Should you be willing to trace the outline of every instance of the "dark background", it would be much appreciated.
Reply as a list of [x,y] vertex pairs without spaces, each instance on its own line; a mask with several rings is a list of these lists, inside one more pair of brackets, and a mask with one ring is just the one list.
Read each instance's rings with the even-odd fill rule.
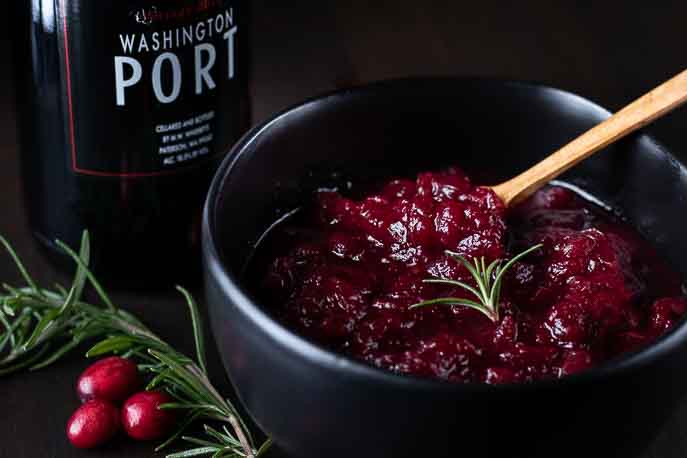
[[[615,110],[685,68],[687,2],[619,2],[476,2],[374,1],[285,2],[257,0],[254,12],[252,82],[255,123],[302,99],[333,88],[380,79],[412,75],[479,75],[536,81],[573,91]],[[0,381],[0,457],[127,456],[153,456],[151,444],[133,445],[123,441],[98,452],[78,452],[69,446],[64,434],[65,423],[77,403],[73,390],[74,380],[87,363],[77,355],[54,367],[35,374],[24,374]],[[8,28],[4,22],[0,26],[0,232],[14,242],[30,268],[45,283],[63,278],[49,267],[35,249],[25,222],[18,173],[19,154],[14,130]],[[133,294],[119,291],[114,299],[138,313],[163,336],[184,349],[190,349],[191,339],[181,299],[170,293]],[[645,457],[674,458],[687,456],[687,404],[681,407]],[[652,125],[649,130],[679,157],[687,159],[687,109],[683,109]],[[17,282],[19,278],[8,260],[0,258],[0,281]],[[213,354],[213,374],[217,384],[227,392],[229,387]]]

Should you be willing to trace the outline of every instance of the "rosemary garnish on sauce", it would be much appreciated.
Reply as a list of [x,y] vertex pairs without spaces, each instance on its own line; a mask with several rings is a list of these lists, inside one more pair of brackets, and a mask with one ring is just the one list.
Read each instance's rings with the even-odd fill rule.
[[[0,377],[27,369],[33,371],[49,366],[87,341],[100,341],[86,353],[90,358],[108,354],[117,354],[137,361],[141,372],[152,377],[147,389],[159,389],[168,392],[176,401],[161,408],[178,410],[185,415],[177,432],[155,450],[159,451],[180,438],[192,446],[186,450],[170,454],[167,458],[179,458],[197,456],[258,458],[265,455],[271,444],[269,440],[257,447],[248,427],[241,419],[235,407],[214,388],[208,377],[205,359],[203,328],[198,308],[191,295],[181,287],[177,288],[183,295],[189,307],[196,346],[195,359],[182,354],[156,335],[131,313],[116,307],[88,268],[90,255],[89,234],[84,232],[79,254],[61,242],[56,242],[78,265],[70,290],[58,285],[51,289],[40,288],[27,271],[17,254],[7,240],[0,236],[0,244],[7,250],[17,266],[27,286],[16,288],[5,284],[0,295]],[[96,305],[82,301],[82,294],[88,282],[93,287],[102,304]],[[189,427],[202,423],[203,437],[188,437],[183,434]]]
[[502,283],[505,273],[518,261],[544,245],[538,244],[518,254],[503,265],[503,260],[499,259],[494,261],[487,266],[484,257],[474,258],[472,263],[463,256],[450,251],[446,251],[447,255],[464,265],[474,279],[477,286],[472,286],[464,282],[449,279],[435,278],[424,280],[424,283],[437,284],[459,287],[471,293],[477,300],[453,297],[443,297],[425,301],[411,305],[410,309],[438,304],[464,306],[478,310],[494,322],[498,322],[500,318],[499,313]]

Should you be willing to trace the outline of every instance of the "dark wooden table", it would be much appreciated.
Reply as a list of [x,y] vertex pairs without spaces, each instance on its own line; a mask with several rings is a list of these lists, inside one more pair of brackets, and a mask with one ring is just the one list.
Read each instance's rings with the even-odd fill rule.
[[[685,50],[687,3],[673,1],[654,6],[631,7],[630,2],[511,2],[434,2],[400,1],[281,2],[261,0],[255,2],[253,74],[255,121],[311,95],[340,86],[386,78],[411,75],[481,75],[540,81],[579,93],[614,110],[685,67]],[[0,457],[136,457],[153,456],[151,445],[123,441],[103,450],[84,452],[71,448],[64,434],[65,423],[77,403],[73,387],[75,378],[87,364],[78,354],[47,370],[0,380]],[[38,253],[25,222],[18,170],[19,159],[11,103],[11,87],[7,56],[8,40],[3,36],[0,40],[0,194],[0,232],[11,239],[41,281],[50,282],[61,278]],[[183,349],[191,349],[191,337],[181,299],[171,292],[140,294],[115,292],[115,299],[138,314],[160,334]],[[646,454],[646,458],[675,458],[687,456],[687,404],[682,406]],[[687,108],[655,124],[650,130],[679,156],[687,159]],[[214,352],[211,356],[213,378],[223,391],[231,391]],[[0,279],[9,283],[19,278],[7,258],[0,258]]]

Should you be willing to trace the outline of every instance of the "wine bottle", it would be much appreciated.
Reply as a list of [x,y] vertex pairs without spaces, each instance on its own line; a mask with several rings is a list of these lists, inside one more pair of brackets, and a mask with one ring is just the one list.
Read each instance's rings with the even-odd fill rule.
[[186,281],[199,267],[200,220],[206,192],[218,163],[249,124],[248,64],[250,13],[248,0],[15,0],[11,1],[21,165],[29,222],[34,235],[55,261],[66,259],[54,243],[55,238],[77,247],[82,230],[89,229],[92,241],[92,266],[99,275],[124,286],[144,286]]

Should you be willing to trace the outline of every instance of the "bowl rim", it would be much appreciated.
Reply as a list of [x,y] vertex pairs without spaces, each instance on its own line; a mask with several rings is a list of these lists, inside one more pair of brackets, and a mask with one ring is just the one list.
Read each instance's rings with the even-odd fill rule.
[[[241,281],[236,275],[225,268],[217,244],[217,233],[216,212],[224,182],[247,150],[280,121],[316,104],[326,104],[343,97],[361,96],[381,90],[389,90],[399,86],[437,82],[453,82],[457,84],[474,84],[506,87],[511,86],[530,91],[543,90],[568,99],[595,111],[603,117],[611,116],[611,112],[594,102],[570,91],[535,82],[487,77],[459,76],[424,76],[387,79],[331,91],[308,98],[269,117],[249,130],[230,150],[218,169],[212,181],[203,210],[202,232],[203,254],[206,274],[211,275],[222,292],[242,315],[255,326],[261,329],[270,340],[311,363],[333,371],[420,391],[467,391],[472,392],[497,391],[503,392],[536,390],[592,383],[602,381],[610,377],[626,375],[665,357],[687,341],[687,316],[683,317],[670,331],[664,334],[645,347],[624,353],[579,373],[568,375],[561,378],[491,385],[484,383],[457,383],[438,379],[399,374],[369,365],[352,357],[328,349],[299,334],[277,320],[255,303],[248,292],[241,285]],[[640,131],[636,138],[647,140],[677,165],[682,173],[687,175],[687,167],[666,148],[649,135]]]

